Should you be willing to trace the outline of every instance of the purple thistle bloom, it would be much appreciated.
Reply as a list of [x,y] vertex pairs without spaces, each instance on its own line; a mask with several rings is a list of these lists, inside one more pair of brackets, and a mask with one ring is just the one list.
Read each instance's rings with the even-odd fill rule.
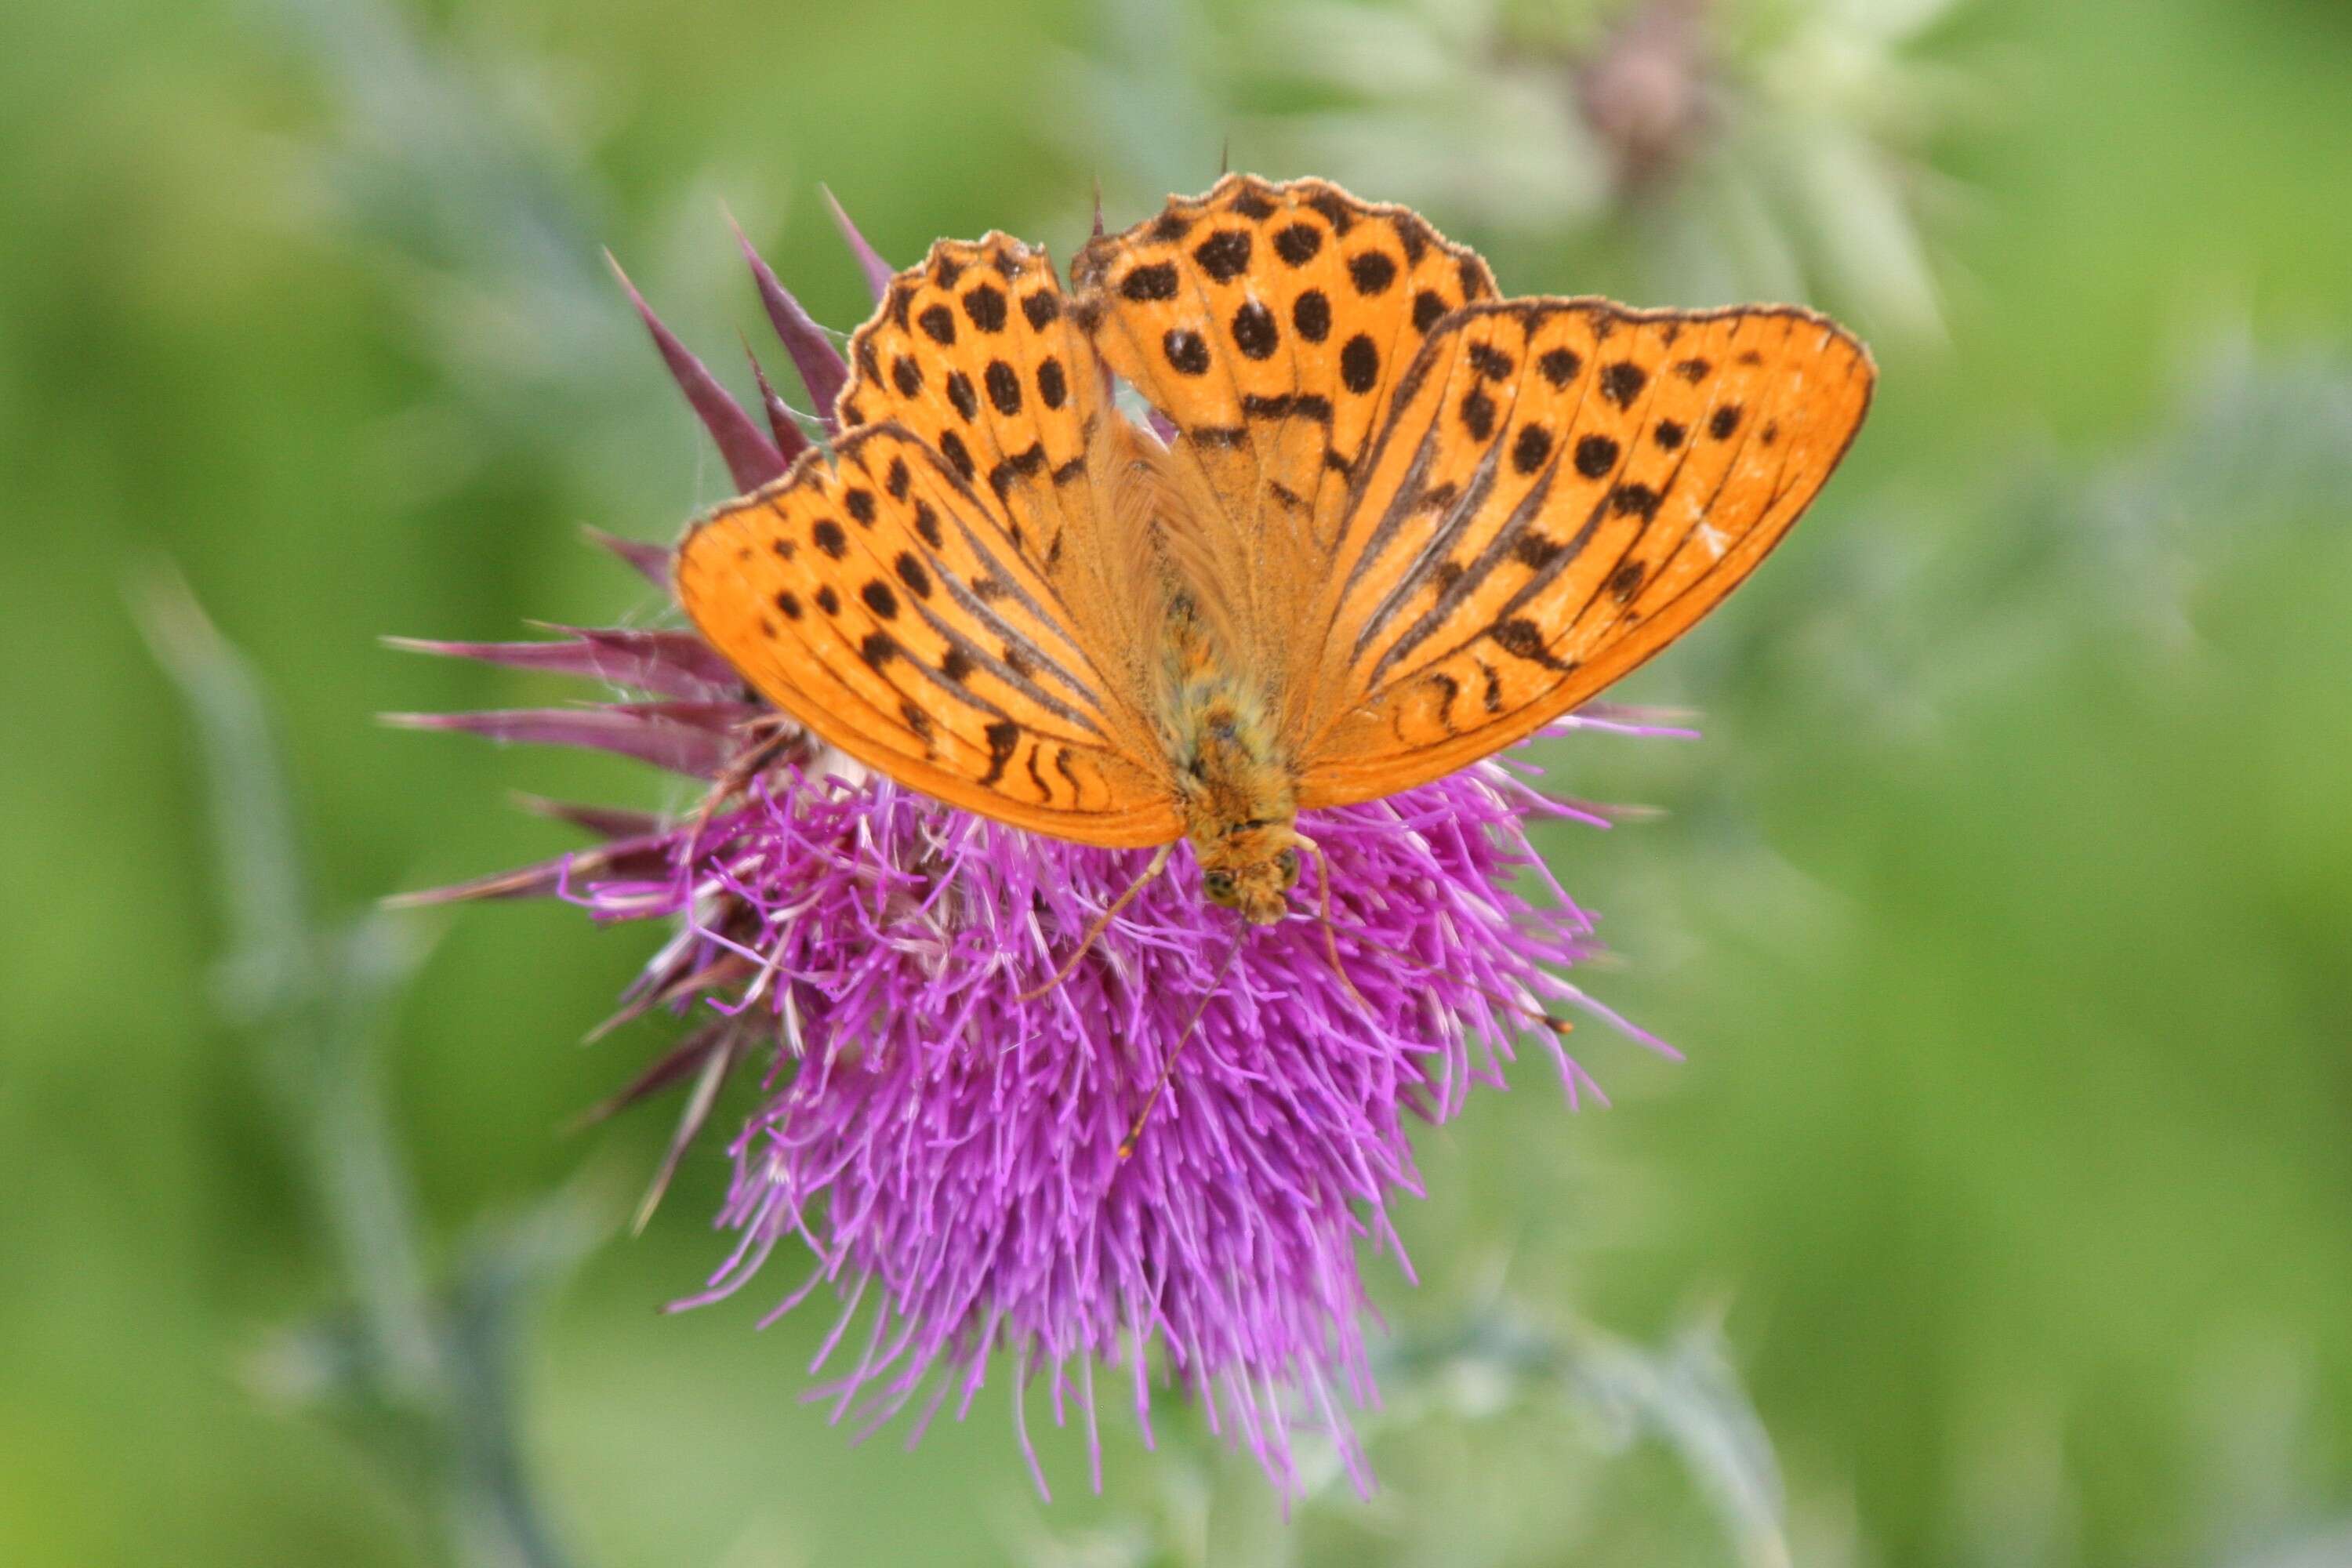
[[[813,1261],[766,1321],[828,1288],[840,1305],[810,1394],[863,1435],[912,1406],[910,1443],[943,1406],[962,1416],[1003,1355],[1024,1458],[1045,1489],[1024,1426],[1033,1381],[1055,1422],[1083,1421],[1098,1488],[1097,1372],[1122,1382],[1148,1439],[1154,1384],[1179,1387],[1287,1494],[1302,1485],[1291,1442],[1302,1426],[1328,1434],[1360,1490],[1371,1484],[1346,1413],[1377,1400],[1363,1347],[1360,1238],[1411,1270],[1389,1218],[1391,1195],[1419,1192],[1407,1121],[1446,1120],[1532,1036],[1552,1053],[1571,1105],[1598,1089],[1562,1047],[1548,998],[1618,1022],[1556,973],[1593,952],[1591,923],[1528,846],[1529,815],[1608,825],[1606,810],[1544,795],[1525,761],[1494,759],[1403,795],[1300,819],[1329,858],[1332,935],[1347,980],[1331,968],[1311,867],[1285,922],[1255,930],[1205,899],[1187,850],[1130,901],[1060,985],[1027,1002],[1150,858],[1031,836],[939,805],[828,751],[766,705],[690,630],[576,629],[559,641],[511,644],[398,641],[407,648],[589,678],[643,692],[648,700],[493,713],[392,716],[396,723],[616,752],[713,784],[705,809],[678,819],[539,802],[603,840],[596,847],[409,900],[559,895],[602,921],[657,920],[674,931],[633,984],[616,1021],[665,1006],[692,1018],[690,1030],[601,1110],[683,1085],[688,1104],[648,1208],[736,1067],[761,1064],[766,1101],[729,1145],[735,1173],[719,1221],[739,1241],[691,1306],[734,1293],[793,1237]],[[832,421],[795,423],[761,375],[765,432],[629,289],[667,365],[745,489],[770,479]],[[837,353],[745,242],[764,306],[804,384],[822,406],[845,378]],[[1628,711],[1591,710],[1559,723],[1676,734]],[[666,585],[667,552],[607,539],[615,552]],[[1166,1087],[1127,1159],[1120,1147],[1165,1071]],[[863,270],[887,269],[840,216]]]

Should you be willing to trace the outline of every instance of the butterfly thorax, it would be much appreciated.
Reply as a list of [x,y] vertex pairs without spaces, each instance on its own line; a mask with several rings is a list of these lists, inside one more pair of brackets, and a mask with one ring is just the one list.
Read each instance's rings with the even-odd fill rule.
[[1283,752],[1264,694],[1221,656],[1197,619],[1180,601],[1170,618],[1164,723],[1185,831],[1202,872],[1203,892],[1214,902],[1237,910],[1252,924],[1272,924],[1287,912],[1286,894],[1299,875],[1294,764]]

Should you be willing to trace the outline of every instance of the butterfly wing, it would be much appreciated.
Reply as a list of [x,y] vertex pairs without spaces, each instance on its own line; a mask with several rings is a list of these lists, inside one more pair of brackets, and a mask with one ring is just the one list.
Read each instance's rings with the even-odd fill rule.
[[1496,290],[1484,263],[1402,207],[1367,205],[1318,179],[1276,184],[1236,174],[1199,198],[1172,198],[1160,216],[1087,244],[1074,264],[1078,318],[1103,360],[1176,427],[1171,457],[1196,504],[1172,510],[1167,523],[1214,530],[1195,550],[1194,592],[1236,605],[1222,618],[1244,627],[1236,655],[1269,683],[1291,729],[1304,720],[1296,708],[1315,688],[1299,668],[1300,629],[1314,608],[1355,471],[1381,420],[1393,387],[1434,324],[1465,302],[1490,299]]
[[721,508],[694,527],[679,550],[677,577],[681,601],[704,637],[768,699],[856,760],[948,803],[1034,831],[1107,847],[1149,846],[1176,837],[1181,826],[1165,766],[1129,701],[1087,647],[1059,594],[1015,541],[1001,496],[973,486],[961,466],[899,426],[881,423],[845,434],[830,457],[812,450],[775,484]]
[[1154,618],[1162,584],[1131,497],[1138,435],[1108,408],[1102,368],[1045,250],[993,232],[978,241],[940,240],[923,262],[893,277],[876,314],[851,336],[852,377],[835,404],[842,429],[894,422],[942,457],[1019,554],[1058,592],[1058,609],[1132,715],[1150,714],[1157,701],[1160,628]]
[[999,232],[974,242],[940,240],[922,263],[892,278],[877,312],[851,336],[852,377],[836,404],[841,428],[893,422],[941,455],[1032,564],[1050,576],[1064,550],[1095,521],[1086,479],[1088,450],[1102,402],[1092,347],[1065,317],[1066,299],[1046,253]]
[[1600,300],[1529,300],[1475,304],[1438,322],[1393,393],[1377,439],[1354,480],[1330,562],[1314,730],[1302,749],[1301,804],[1337,805],[1384,795],[1442,775],[1508,744],[1588,700],[1665,646],[1741,582],[1793,523],[1843,456],[1866,411],[1875,374],[1865,349],[1832,321],[1795,308],[1643,313]]

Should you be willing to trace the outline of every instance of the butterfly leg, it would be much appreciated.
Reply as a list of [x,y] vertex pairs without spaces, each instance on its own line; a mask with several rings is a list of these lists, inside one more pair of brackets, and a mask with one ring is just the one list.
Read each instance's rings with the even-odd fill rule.
[[1322,929],[1328,960],[1335,974],[1357,1006],[1369,1016],[1373,1010],[1353,984],[1341,963],[1331,917],[1332,882],[1328,860],[1319,844],[1303,835],[1296,835],[1297,842],[1314,860],[1317,868],[1318,896],[1318,920]]
[[1117,1151],[1117,1157],[1121,1163],[1131,1157],[1153,1110],[1170,1081],[1178,1055],[1197,1028],[1211,1001],[1217,995],[1249,935],[1249,927],[1244,926],[1236,934],[1234,942],[1166,1058],[1150,1093]]
[[1111,921],[1146,885],[1163,872],[1174,847],[1173,840],[1160,847],[1146,868],[1110,905],[1094,920],[1078,945],[1044,984],[1015,998],[1024,1004],[1042,998],[1064,982]]
[[773,731],[729,765],[706,794],[694,816],[688,838],[690,847],[698,847],[702,834],[725,802],[749,787],[751,782],[783,755],[786,750],[807,736],[807,731],[788,716],[779,713],[755,719],[741,728],[748,736],[764,728]]

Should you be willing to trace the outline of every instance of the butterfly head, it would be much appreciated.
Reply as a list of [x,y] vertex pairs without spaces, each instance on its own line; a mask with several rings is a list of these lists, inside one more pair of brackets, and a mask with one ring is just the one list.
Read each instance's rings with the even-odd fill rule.
[[1295,832],[1278,824],[1238,827],[1207,845],[1196,845],[1202,870],[1202,892],[1213,903],[1237,910],[1251,925],[1276,924],[1289,912],[1287,895],[1300,875],[1300,854]]

